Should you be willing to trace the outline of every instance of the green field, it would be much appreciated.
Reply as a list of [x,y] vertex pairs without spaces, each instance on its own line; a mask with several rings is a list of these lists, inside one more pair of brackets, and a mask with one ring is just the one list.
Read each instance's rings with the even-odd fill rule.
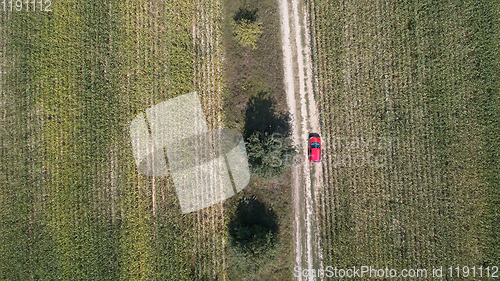
[[322,133],[325,144],[323,168],[325,183],[319,207],[325,264],[342,268],[365,265],[381,268],[431,268],[435,266],[498,266],[500,261],[500,184],[499,180],[500,120],[499,77],[500,7],[496,1],[321,1],[306,1],[311,20],[316,97],[320,105]]
[[[221,206],[195,214],[181,215],[174,189],[168,178],[152,179],[137,174],[128,133],[129,121],[147,108],[166,99],[195,90],[200,91],[204,105],[221,97],[214,89],[201,91],[200,72],[213,76],[213,72],[204,71],[221,58],[214,56],[207,58],[215,50],[207,50],[207,43],[200,43],[209,36],[203,32],[193,36],[193,25],[202,30],[214,24],[207,21],[192,21],[196,8],[211,14],[215,3],[126,1],[97,2],[93,1],[57,1],[52,7],[52,12],[14,12],[2,14],[2,117],[1,221],[0,278],[6,280],[114,280],[118,279],[141,280],[148,279],[169,280],[210,279],[223,271],[223,265],[212,260],[222,252],[222,237],[213,230],[224,226],[213,219],[222,213]],[[207,113],[212,127],[215,111]],[[211,223],[199,224],[201,217],[211,219]],[[210,78],[210,82],[217,86],[220,81]]]
[[[280,226],[276,236],[275,245],[262,260],[241,252],[231,245],[227,227],[233,217],[239,196],[227,201],[193,213],[182,214],[171,177],[148,177],[137,174],[129,133],[130,121],[151,106],[180,95],[198,91],[209,129],[232,128],[245,131],[245,111],[233,111],[229,100],[234,94],[237,80],[255,85],[237,96],[244,105],[252,95],[265,90],[274,101],[283,96],[280,64],[275,65],[275,75],[270,78],[258,66],[263,60],[270,64],[281,60],[279,36],[272,27],[279,19],[274,12],[262,17],[264,32],[257,50],[250,54],[253,63],[245,63],[229,69],[225,60],[235,62],[248,51],[235,43],[228,28],[232,15],[243,3],[222,3],[218,1],[103,1],[52,1],[51,12],[1,12],[0,94],[1,132],[0,211],[0,280],[207,280],[250,279],[273,274],[279,280],[291,276],[289,267],[291,209],[288,204],[291,196],[285,182],[252,180],[251,187],[240,196],[256,196],[265,206],[272,205]],[[271,2],[256,5],[263,11],[273,11],[278,4]],[[246,75],[224,74],[242,68]]]

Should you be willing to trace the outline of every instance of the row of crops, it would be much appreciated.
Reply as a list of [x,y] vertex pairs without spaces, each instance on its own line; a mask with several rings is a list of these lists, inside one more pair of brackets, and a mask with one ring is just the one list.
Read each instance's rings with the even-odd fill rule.
[[499,8],[495,1],[383,1],[379,2],[353,1],[307,1],[312,39],[316,97],[320,104],[322,134],[325,141],[323,166],[325,182],[319,208],[325,263],[341,268],[356,265],[370,265],[379,267],[406,268],[461,265],[476,266],[499,265],[499,188],[498,168],[499,86],[498,82]]

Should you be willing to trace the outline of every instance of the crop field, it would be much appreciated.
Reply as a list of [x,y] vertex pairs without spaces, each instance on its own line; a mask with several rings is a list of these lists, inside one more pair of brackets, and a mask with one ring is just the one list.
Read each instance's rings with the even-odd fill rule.
[[500,106],[499,85],[500,7],[497,1],[329,1],[314,0],[306,2],[310,17],[315,78],[316,99],[320,105],[321,123],[324,144],[324,185],[319,208],[325,264],[343,268],[366,265],[378,268],[424,268],[458,266],[498,266],[500,262],[500,187],[499,174]]
[[0,218],[0,278],[4,280],[150,280],[206,280],[223,279],[225,266],[224,247],[226,238],[222,203],[195,213],[182,215],[171,177],[153,178],[137,174],[129,134],[129,122],[145,109],[165,100],[194,91],[199,93],[210,129],[222,126],[221,97],[221,52],[219,48],[221,9],[219,1],[57,1],[53,1],[52,12],[1,12],[1,123]]
[[[280,39],[274,25],[278,26],[277,2],[270,1],[259,3],[190,0],[158,1],[52,1],[51,12],[9,11],[0,13],[0,154],[2,158],[0,173],[0,280],[253,280],[273,276],[274,280],[290,279],[291,273],[291,195],[286,178],[268,181],[253,178],[245,192],[228,200],[193,213],[182,214],[172,177],[145,177],[137,172],[129,131],[131,120],[149,108],[168,99],[195,91],[199,96],[209,129],[232,128],[241,131],[259,129],[264,117],[284,112],[286,106],[276,103],[284,96],[281,68]],[[231,245],[228,226],[241,196],[260,199],[258,206],[266,213],[270,206],[278,229],[272,249],[259,257],[241,252]],[[247,4],[258,6],[263,32],[254,51],[239,47],[232,38],[229,21],[237,10]],[[266,111],[264,115],[252,119],[255,128],[248,128],[249,113]],[[245,115],[245,109],[252,96],[254,108]],[[287,127],[285,118],[277,117],[283,130]]]

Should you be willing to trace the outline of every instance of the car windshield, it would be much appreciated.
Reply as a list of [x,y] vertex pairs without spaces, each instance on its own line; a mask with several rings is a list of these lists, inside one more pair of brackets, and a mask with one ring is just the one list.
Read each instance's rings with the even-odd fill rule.
[[320,148],[320,144],[318,142],[315,142],[311,143],[311,148]]

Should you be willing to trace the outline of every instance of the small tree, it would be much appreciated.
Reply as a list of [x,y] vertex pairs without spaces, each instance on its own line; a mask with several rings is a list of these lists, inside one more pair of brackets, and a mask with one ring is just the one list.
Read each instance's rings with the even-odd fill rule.
[[266,252],[270,248],[274,246],[275,236],[278,230],[278,219],[276,213],[262,202],[255,197],[257,196],[252,196],[251,198],[243,197],[241,198],[234,214],[231,218],[228,227],[229,234],[233,245],[237,246],[245,252],[249,252],[252,256],[256,257]]
[[233,35],[238,43],[243,46],[249,46],[253,49],[257,49],[256,42],[262,32],[261,27],[262,23],[257,21],[257,9],[253,10],[249,10],[240,8],[239,10],[233,18],[234,22],[233,31]]
[[275,133],[271,135],[261,133],[260,131],[256,131],[247,140],[246,145],[250,167],[252,174],[264,178],[270,178],[279,176],[289,167],[294,164],[294,159],[297,152],[293,146],[289,138],[283,138],[281,134]]

